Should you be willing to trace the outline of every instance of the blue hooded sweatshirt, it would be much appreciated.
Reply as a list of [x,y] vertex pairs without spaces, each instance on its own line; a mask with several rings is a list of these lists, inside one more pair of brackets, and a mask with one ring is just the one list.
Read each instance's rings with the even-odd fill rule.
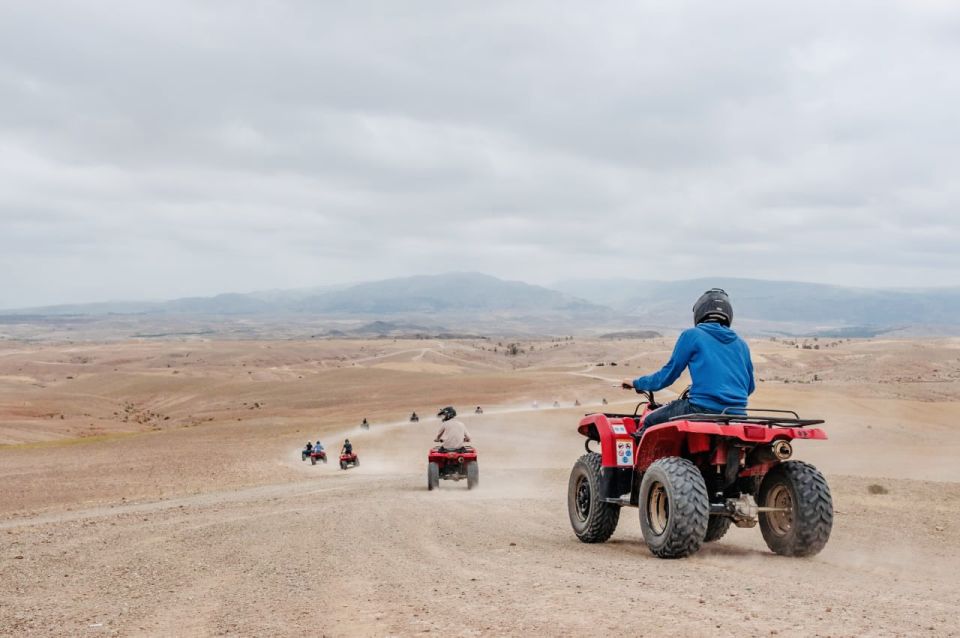
[[726,408],[736,413],[746,407],[748,397],[755,389],[753,368],[749,347],[733,330],[719,323],[702,323],[681,333],[670,359],[661,370],[653,374],[635,379],[633,385],[636,390],[658,391],[673,384],[689,365],[692,382],[688,398],[692,404],[709,410],[719,412]]

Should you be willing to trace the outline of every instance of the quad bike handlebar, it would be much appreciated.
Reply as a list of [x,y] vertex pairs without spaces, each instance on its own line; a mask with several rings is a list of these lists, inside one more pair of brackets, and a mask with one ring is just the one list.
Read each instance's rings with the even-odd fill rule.
[[637,404],[633,417],[639,416],[641,406],[648,405],[652,410],[661,406],[656,402],[654,394],[652,391],[635,389],[632,383],[625,380],[621,382],[621,388],[625,390],[633,390],[638,394],[645,396],[646,401],[642,401]]

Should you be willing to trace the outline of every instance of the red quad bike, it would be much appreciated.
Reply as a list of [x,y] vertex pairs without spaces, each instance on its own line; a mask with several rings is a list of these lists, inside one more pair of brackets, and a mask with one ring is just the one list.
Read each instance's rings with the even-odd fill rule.
[[322,461],[323,463],[327,463],[327,455],[325,450],[319,451],[314,450],[310,454],[311,464],[315,466],[318,461]]
[[475,448],[465,447],[458,451],[445,451],[437,447],[430,450],[428,454],[428,490],[438,489],[440,479],[459,481],[466,478],[468,490],[478,486],[479,473],[477,460],[478,456]]
[[354,467],[359,466],[359,461],[358,456],[355,452],[348,454],[341,454],[339,458],[340,465],[340,469],[345,470],[349,467]]
[[[646,414],[657,407],[652,393],[644,392],[647,400],[638,404],[634,414],[589,413],[580,422],[578,431],[586,437],[586,453],[574,464],[568,484],[568,509],[575,535],[584,543],[606,542],[615,531],[622,506],[638,506],[642,535],[651,552],[659,558],[681,558],[697,552],[703,543],[719,540],[733,524],[739,527],[755,527],[758,522],[765,542],[774,553],[787,556],[812,556],[821,551],[828,541],[834,520],[831,492],[822,474],[811,464],[791,459],[793,439],[827,439],[824,430],[811,427],[824,421],[800,419],[795,412],[780,410],[747,410],[748,415],[716,414],[688,414],[649,428],[640,437],[638,428]],[[590,448],[592,441],[599,442],[599,453]]]

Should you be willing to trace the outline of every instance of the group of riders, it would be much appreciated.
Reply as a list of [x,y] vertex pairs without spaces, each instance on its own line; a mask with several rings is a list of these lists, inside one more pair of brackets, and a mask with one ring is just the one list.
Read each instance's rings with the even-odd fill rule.
[[315,444],[310,441],[307,442],[301,454],[302,460],[304,460],[314,453],[324,452],[324,447],[319,439],[318,439]]
[[[415,411],[410,415],[410,422],[419,422],[419,417]],[[474,414],[481,415],[483,414],[483,410],[481,406],[477,405],[474,411]],[[443,408],[440,412],[436,415],[442,419],[443,419],[444,410],[448,409],[453,410],[453,407]],[[455,410],[454,415],[455,417]]]
[[[312,454],[317,453],[324,452],[325,448],[319,439],[314,443],[307,441],[302,453],[302,460],[304,460]],[[348,455],[352,454],[352,444],[349,439],[345,439],[344,443],[341,449],[341,455]]]
[[[746,410],[748,398],[755,390],[754,373],[749,347],[731,328],[733,317],[732,305],[726,292],[717,287],[704,292],[693,305],[694,327],[684,330],[678,338],[669,361],[656,373],[634,379],[622,379],[621,386],[625,389],[655,392],[672,385],[685,370],[689,369],[692,385],[681,397],[647,414],[641,426],[645,429],[684,415],[720,413],[743,414]],[[464,424],[455,418],[457,414],[453,406],[447,406],[438,412],[442,425],[435,439],[441,451],[460,451],[471,440]],[[308,442],[303,452],[304,459],[314,450],[324,450],[319,440],[314,444]],[[341,454],[352,454],[352,444],[346,439],[341,450]],[[410,418],[410,422],[419,422],[419,416],[414,412]],[[369,422],[364,417],[361,427],[369,430]],[[482,408],[477,406],[474,414],[483,414]]]
[[[455,418],[457,414],[455,409],[450,405],[440,410],[436,415],[441,419],[442,425],[434,441],[440,443],[439,450],[444,451],[461,451],[465,449],[465,443],[470,442],[470,437],[464,424]],[[320,440],[315,443],[308,441],[302,451],[302,461],[312,454],[321,452],[325,449]],[[353,451],[353,446],[348,437],[344,441],[341,451],[341,455],[351,455]],[[420,421],[415,411],[411,416],[411,421]],[[475,413],[482,414],[481,406],[477,406]],[[368,422],[364,418],[364,423]]]

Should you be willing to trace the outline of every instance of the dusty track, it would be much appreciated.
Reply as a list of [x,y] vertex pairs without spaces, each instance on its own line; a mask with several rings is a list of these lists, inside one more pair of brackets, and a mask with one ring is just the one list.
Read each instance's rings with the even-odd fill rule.
[[[342,472],[335,464],[313,466],[300,461],[297,449],[305,435],[263,431],[261,423],[237,425],[239,457],[220,452],[233,463],[252,456],[244,485],[215,462],[205,472],[197,461],[177,464],[178,455],[217,455],[223,426],[211,425],[76,446],[0,450],[3,496],[0,513],[0,635],[407,635],[411,634],[506,635],[959,635],[960,503],[959,433],[953,425],[958,404],[852,399],[840,393],[813,393],[778,387],[764,389],[761,399],[826,415],[831,441],[797,443],[797,456],[815,462],[828,474],[838,511],[833,536],[823,553],[811,559],[786,559],[769,554],[757,530],[736,530],[688,560],[654,560],[641,541],[636,510],[625,510],[618,531],[607,545],[581,545],[569,529],[565,499],[567,472],[583,447],[573,428],[580,410],[516,409],[465,418],[481,454],[481,488],[443,482],[439,492],[426,492],[424,458],[437,422],[385,425],[376,422],[371,432],[348,431],[361,457],[361,467]],[[84,459],[96,460],[95,488],[71,483],[84,474]],[[324,441],[331,448],[342,433],[328,428]],[[870,484],[883,484],[889,494],[869,494]],[[107,460],[133,469],[111,474]]]

